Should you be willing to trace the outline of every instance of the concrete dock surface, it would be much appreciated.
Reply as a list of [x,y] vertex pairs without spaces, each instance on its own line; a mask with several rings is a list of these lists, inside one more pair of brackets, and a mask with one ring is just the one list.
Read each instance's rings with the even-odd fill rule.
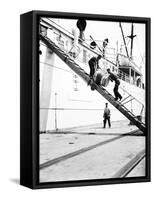
[[[132,125],[130,127],[128,119],[124,121],[118,121],[112,122],[112,127],[108,129],[108,126],[104,129],[101,124],[97,124],[58,130],[59,131],[51,131],[45,134],[40,134],[40,182],[53,182],[57,181],[80,180],[95,179],[112,178],[116,172],[128,162],[140,151],[145,148],[145,138],[142,134],[136,135],[124,135],[137,130],[137,127]],[[128,177],[143,176],[145,175],[145,158],[128,176]]]

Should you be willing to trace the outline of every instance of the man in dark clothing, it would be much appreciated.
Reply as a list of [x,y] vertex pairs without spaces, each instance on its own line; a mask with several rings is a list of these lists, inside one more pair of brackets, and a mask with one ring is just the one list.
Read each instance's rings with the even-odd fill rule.
[[116,102],[119,98],[120,101],[122,98],[121,94],[118,92],[119,87],[120,83],[120,81],[117,76],[110,71],[110,69],[107,69],[107,71],[109,74],[109,78],[112,82],[115,81],[115,85],[113,90],[114,92]]
[[111,127],[110,118],[110,109],[108,107],[108,103],[106,103],[106,106],[104,110],[104,116],[103,114],[104,120],[104,127],[103,127],[104,129],[106,125],[106,121],[108,121],[109,129]]
[[88,63],[90,68],[90,78],[93,78],[93,76],[96,70],[99,68],[99,64],[98,63],[101,58],[101,57],[99,54],[98,57],[92,57],[89,61]]

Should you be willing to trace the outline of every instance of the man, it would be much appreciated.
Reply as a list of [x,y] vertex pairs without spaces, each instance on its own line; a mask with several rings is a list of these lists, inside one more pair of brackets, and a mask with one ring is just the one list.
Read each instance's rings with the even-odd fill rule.
[[110,71],[110,69],[107,69],[107,71],[109,74],[109,78],[112,82],[115,81],[115,85],[113,90],[114,92],[116,102],[119,98],[120,101],[122,98],[121,94],[118,92],[119,87],[120,83],[120,82],[117,76]]
[[92,57],[89,61],[88,63],[90,68],[90,78],[92,78],[93,80],[93,76],[96,70],[99,68],[99,64],[98,63],[101,58],[101,57],[99,54],[97,58],[96,57]]
[[105,54],[106,48],[108,44],[109,41],[107,37],[105,40],[104,38],[103,45],[103,51],[102,49],[103,54],[103,58],[105,58]]
[[108,103],[104,104],[107,106],[105,107],[103,116],[104,120],[104,127],[103,127],[104,129],[106,125],[106,121],[108,121],[109,128],[111,128],[110,117],[110,109],[108,107]]

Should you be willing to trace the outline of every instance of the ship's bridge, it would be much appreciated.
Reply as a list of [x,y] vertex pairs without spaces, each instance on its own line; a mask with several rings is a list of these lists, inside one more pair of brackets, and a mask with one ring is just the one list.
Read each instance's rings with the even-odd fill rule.
[[117,57],[117,62],[119,66],[119,72],[120,70],[119,76],[121,79],[132,84],[136,85],[136,86],[144,89],[144,84],[142,82],[142,75],[140,71],[140,69],[131,59],[126,56],[122,54],[118,54]]

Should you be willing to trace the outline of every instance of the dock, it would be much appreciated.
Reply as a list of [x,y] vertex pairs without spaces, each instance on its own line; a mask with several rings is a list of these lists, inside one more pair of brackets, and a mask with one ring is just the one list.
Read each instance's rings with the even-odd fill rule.
[[65,181],[75,180],[98,179],[115,178],[137,176],[145,176],[145,137],[142,133],[136,126],[130,125],[128,119],[123,121],[118,121],[112,122],[112,127],[110,128],[107,127],[104,129],[101,124],[95,124],[87,126],[77,127],[65,129],[61,129],[57,131],[51,131],[44,134],[40,134],[40,182]]

